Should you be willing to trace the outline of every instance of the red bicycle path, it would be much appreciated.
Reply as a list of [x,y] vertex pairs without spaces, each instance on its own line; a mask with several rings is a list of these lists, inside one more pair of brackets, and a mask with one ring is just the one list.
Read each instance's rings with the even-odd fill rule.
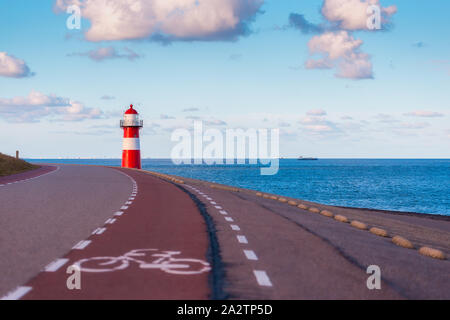
[[[210,280],[209,282],[210,270],[197,274],[172,274],[160,269],[149,269],[141,268],[140,264],[130,261],[127,268],[109,272],[81,272],[81,289],[68,290],[66,281],[72,275],[67,273],[67,268],[82,259],[97,257],[120,257],[132,250],[141,249],[156,249],[160,252],[167,251],[177,251],[181,253],[173,258],[197,259],[207,262],[208,240],[207,227],[196,205],[189,196],[175,185],[141,172],[123,169],[118,169],[133,178],[137,185],[137,192],[134,200],[130,190],[130,203],[125,210],[117,209],[124,213],[119,216],[113,216],[114,223],[105,223],[106,230],[100,234],[93,234],[86,240],[91,241],[84,249],[72,249],[63,259],[69,260],[54,272],[43,271],[25,285],[32,289],[21,299],[190,299],[211,299]],[[156,259],[152,256],[149,261]]]

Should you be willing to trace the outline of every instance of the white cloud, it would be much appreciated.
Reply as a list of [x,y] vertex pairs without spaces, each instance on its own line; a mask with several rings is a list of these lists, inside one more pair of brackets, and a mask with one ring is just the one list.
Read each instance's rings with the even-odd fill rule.
[[227,125],[227,123],[225,121],[217,119],[212,119],[208,120],[203,120],[203,122],[205,125],[214,126],[220,126]]
[[360,47],[363,43],[361,39],[356,39],[346,31],[327,32],[313,37],[308,43],[309,51],[311,55],[318,54],[323,56],[318,60],[310,59],[305,64],[306,68],[310,69],[327,67],[325,68],[337,67],[336,76],[341,78],[362,79],[373,78],[372,64],[369,55],[360,51]]
[[324,17],[329,21],[337,24],[341,29],[350,30],[368,30],[367,25],[367,20],[369,16],[367,13],[368,6],[372,5],[376,5],[380,7],[382,16],[382,24],[388,23],[391,16],[397,12],[397,8],[395,5],[387,7],[381,7],[379,0],[325,0],[321,11]]
[[186,108],[181,111],[183,112],[194,112],[199,111],[199,108],[193,107],[191,108]]
[[373,117],[376,119],[380,122],[385,123],[391,123],[400,122],[394,116],[387,114],[380,113]]
[[422,117],[429,117],[427,118],[436,117],[443,117],[444,115],[444,114],[437,112],[421,110],[416,110],[418,111],[414,111],[403,114],[407,116]]
[[121,53],[117,51],[114,47],[102,47],[97,49],[86,52],[78,52],[69,54],[68,56],[87,56],[94,61],[99,62],[109,59],[127,59],[133,61],[141,57],[141,56],[130,49],[125,47],[124,49],[125,53]]
[[341,131],[338,127],[336,123],[328,120],[325,117],[327,113],[321,109],[313,110],[308,111],[306,116],[300,119],[299,123],[300,123],[301,127],[304,131],[309,134],[329,134],[338,133]]
[[175,119],[175,117],[164,114],[161,114],[160,117],[161,120],[164,120]]
[[324,110],[322,109],[315,109],[307,111],[307,115],[314,116],[324,116],[328,113]]
[[422,129],[429,126],[429,123],[425,122],[419,122],[417,123],[405,123],[401,124],[401,128],[408,129]]
[[315,25],[308,22],[303,15],[291,13],[290,20],[292,26],[292,19],[295,18],[295,22],[294,26],[301,29],[305,33],[313,32],[320,34],[310,39],[308,46],[311,55],[317,54],[323,56],[319,58],[310,58],[304,64],[306,69],[329,69],[336,68],[335,76],[340,78],[357,79],[373,79],[373,67],[369,55],[360,51],[363,41],[352,36],[351,32],[356,30],[367,31],[372,31],[366,26],[371,14],[369,6],[375,5],[380,9],[381,19],[381,28],[390,22],[390,17],[398,11],[395,5],[386,7],[382,7],[379,0],[324,0],[321,10],[321,13],[326,22],[325,24]]
[[104,95],[99,99],[106,100],[113,100],[116,98],[113,96],[108,95]]
[[85,107],[82,103],[62,97],[57,96],[53,94],[47,95],[37,91],[31,91],[27,97],[0,98],[0,115],[7,120],[15,122],[37,122],[41,119],[47,117],[53,120],[60,121],[79,121],[89,119],[96,119],[102,117],[103,114],[101,110],[97,108],[91,108]]
[[12,55],[10,55],[6,52],[0,52],[0,76],[7,77],[18,78],[29,77],[35,75],[30,70],[25,61],[17,58]]
[[86,40],[93,41],[125,40],[158,37],[169,40],[232,40],[247,31],[247,24],[259,12],[264,0],[84,0],[56,0],[55,7],[56,12],[64,12],[67,6],[74,4],[80,6],[82,17],[89,20],[91,24],[90,28],[85,34]]
[[338,65],[336,76],[341,78],[358,79],[369,79],[373,78],[373,73],[372,64],[369,55],[365,53],[359,52],[352,52],[347,58],[347,56],[340,61]]
[[330,60],[326,59],[321,59],[313,60],[315,59],[310,59],[305,62],[305,67],[308,69],[329,69],[333,68],[333,64]]

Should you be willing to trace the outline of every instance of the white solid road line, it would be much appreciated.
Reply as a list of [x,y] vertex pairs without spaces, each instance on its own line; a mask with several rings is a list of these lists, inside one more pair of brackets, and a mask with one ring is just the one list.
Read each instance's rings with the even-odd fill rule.
[[258,260],[258,259],[254,251],[252,250],[243,250],[243,251],[245,255],[248,260]]
[[239,243],[248,244],[248,241],[246,237],[242,235],[237,235],[237,239]]
[[65,258],[61,258],[52,262],[45,267],[44,271],[47,272],[54,272],[56,271],[70,260]]
[[33,288],[25,286],[19,286],[21,287],[17,287],[14,291],[9,292],[8,294],[1,298],[1,300],[18,300],[24,296],[26,294]]
[[90,240],[83,240],[81,241],[72,248],[73,249],[78,250],[82,250],[88,246],[91,242]]
[[233,222],[234,221],[233,218],[229,217],[225,217],[225,220],[229,222]]
[[272,287],[272,284],[266,272],[264,271],[258,270],[254,270],[253,272],[259,285],[262,286]]
[[231,229],[237,231],[241,230],[239,229],[241,228],[237,225],[230,225]]
[[219,212],[223,215],[227,215],[228,213],[224,210],[220,210]]

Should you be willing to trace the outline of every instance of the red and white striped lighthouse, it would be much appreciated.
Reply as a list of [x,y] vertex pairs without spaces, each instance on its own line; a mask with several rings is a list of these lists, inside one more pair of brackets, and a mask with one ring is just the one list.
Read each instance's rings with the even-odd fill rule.
[[140,148],[139,131],[143,126],[143,121],[139,120],[139,116],[137,111],[133,109],[133,105],[130,105],[130,107],[124,114],[124,119],[120,121],[120,126],[124,131],[123,141],[122,162],[122,167],[128,168],[132,168],[141,169],[141,161]]

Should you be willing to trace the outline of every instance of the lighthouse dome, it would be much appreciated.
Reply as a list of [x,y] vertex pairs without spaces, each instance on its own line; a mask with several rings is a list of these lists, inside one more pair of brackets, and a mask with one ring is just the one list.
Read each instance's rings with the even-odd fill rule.
[[134,109],[133,110],[133,105],[131,104],[129,109],[128,110],[127,109],[125,113],[126,115],[131,114],[136,114],[137,116],[138,112]]

